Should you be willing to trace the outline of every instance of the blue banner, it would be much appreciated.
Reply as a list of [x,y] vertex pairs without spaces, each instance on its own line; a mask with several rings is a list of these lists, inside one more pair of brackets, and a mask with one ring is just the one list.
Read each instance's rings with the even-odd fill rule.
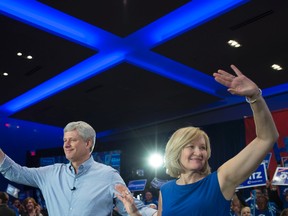
[[288,167],[277,167],[277,168],[273,177],[272,182],[273,185],[288,185]]
[[147,184],[147,179],[140,179],[138,180],[134,180],[130,181],[129,180],[128,187],[131,192],[139,191],[143,191],[145,190],[146,182]]

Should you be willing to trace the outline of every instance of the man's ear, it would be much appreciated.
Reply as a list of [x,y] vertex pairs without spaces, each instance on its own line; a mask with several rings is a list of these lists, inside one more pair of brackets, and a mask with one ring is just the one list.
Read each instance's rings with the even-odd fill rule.
[[90,139],[89,138],[86,142],[86,147],[87,147],[91,148],[92,144],[92,140]]
[[93,146],[93,140],[92,139],[88,139],[86,143],[86,147],[89,148],[90,153],[93,149],[92,150]]

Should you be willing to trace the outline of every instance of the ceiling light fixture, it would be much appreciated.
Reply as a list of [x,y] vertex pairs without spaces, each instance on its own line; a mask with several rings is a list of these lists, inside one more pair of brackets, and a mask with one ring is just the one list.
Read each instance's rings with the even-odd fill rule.
[[231,47],[233,47],[237,48],[241,47],[241,44],[234,40],[229,40],[228,43]]
[[5,72],[4,71],[3,76],[8,76],[8,74],[9,73]]
[[33,59],[34,58],[30,55],[29,55],[25,58],[29,59]]
[[22,54],[23,53],[19,52],[18,51],[17,56],[22,56]]
[[274,64],[270,67],[273,69],[279,71],[284,69],[279,65],[277,64]]

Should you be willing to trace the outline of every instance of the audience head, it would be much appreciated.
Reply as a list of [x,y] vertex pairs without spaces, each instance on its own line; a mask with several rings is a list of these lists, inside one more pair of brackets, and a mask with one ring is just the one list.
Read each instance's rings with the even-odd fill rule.
[[20,208],[21,204],[21,203],[19,199],[14,199],[13,204],[13,206],[17,207],[15,208]]
[[243,208],[242,206],[241,212],[241,216],[251,216],[251,210],[249,206],[244,206]]
[[263,210],[267,209],[268,205],[268,201],[269,201],[267,197],[263,195],[261,195],[256,198],[256,203],[259,210]]
[[38,208],[39,205],[38,204],[35,200],[35,199],[31,197],[27,197],[23,202],[23,204],[26,210],[27,211],[29,212],[37,208]]
[[8,204],[9,199],[9,195],[5,192],[0,191],[0,204]]
[[211,171],[210,172],[210,167],[208,163],[208,159],[210,158],[211,154],[211,150],[209,138],[207,134],[204,131],[197,127],[187,127],[176,130],[169,140],[166,146],[165,155],[165,164],[167,171],[168,174],[172,177],[176,177],[176,178],[180,176],[180,174],[185,172],[183,166],[180,161],[180,159],[182,151],[187,145],[192,143],[202,137],[204,138],[206,144],[207,154],[207,161],[206,161],[204,166],[200,172],[204,175],[208,175]]
[[25,212],[25,208],[22,203],[19,199],[14,199],[13,201],[13,205],[16,209],[17,208],[19,213]]
[[288,216],[288,208],[286,208],[282,210],[280,216]]
[[145,194],[145,200],[148,201],[152,201],[153,198],[153,194],[149,191],[148,190]]
[[241,202],[236,194],[235,193],[231,201],[230,207],[232,211],[233,211],[235,215],[241,215],[241,212],[242,206]]
[[265,186],[263,187],[259,186],[261,187],[258,187],[254,188],[256,198],[260,196],[266,196],[268,199],[268,192],[266,187]]

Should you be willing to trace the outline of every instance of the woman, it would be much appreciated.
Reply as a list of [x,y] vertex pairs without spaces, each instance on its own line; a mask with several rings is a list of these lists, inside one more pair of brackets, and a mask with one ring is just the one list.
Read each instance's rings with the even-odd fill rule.
[[[229,92],[234,95],[245,96],[247,101],[250,105],[253,112],[256,129],[256,137],[242,151],[219,167],[217,171],[210,173],[210,167],[208,163],[211,153],[210,141],[206,133],[200,129],[195,127],[188,127],[177,130],[168,141],[165,152],[165,164],[168,174],[176,179],[165,184],[161,187],[159,196],[157,216],[162,216],[193,215],[197,216],[218,215],[227,215],[230,207],[230,201],[234,194],[236,187],[249,177],[253,173],[263,160],[278,138],[278,133],[270,112],[262,96],[262,92],[255,83],[241,73],[239,69],[232,65],[231,66],[236,75],[235,76],[223,70],[219,70],[213,74],[216,81],[227,87]],[[124,191],[119,191],[123,202],[131,215],[139,215],[135,208],[131,207],[131,200]]]
[[26,212],[22,215],[21,213],[21,216],[43,216],[41,212],[41,208],[39,204],[38,206],[38,203],[36,203],[35,199],[31,197],[27,197],[29,198],[26,198],[23,202]]

